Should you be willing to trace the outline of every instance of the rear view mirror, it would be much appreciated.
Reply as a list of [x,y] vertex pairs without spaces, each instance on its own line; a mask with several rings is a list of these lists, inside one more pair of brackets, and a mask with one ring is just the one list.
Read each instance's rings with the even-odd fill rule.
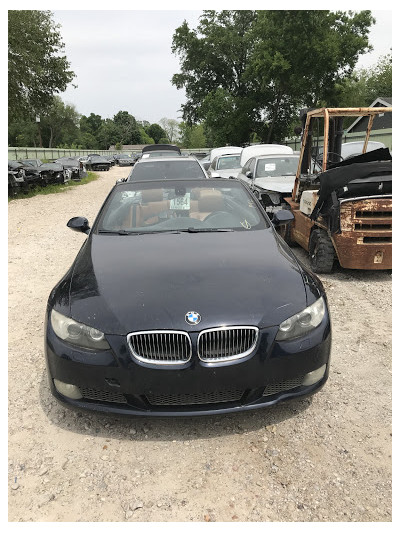
[[66,226],[75,231],[84,233],[88,234],[90,230],[90,227],[87,218],[83,217],[72,217],[68,222]]

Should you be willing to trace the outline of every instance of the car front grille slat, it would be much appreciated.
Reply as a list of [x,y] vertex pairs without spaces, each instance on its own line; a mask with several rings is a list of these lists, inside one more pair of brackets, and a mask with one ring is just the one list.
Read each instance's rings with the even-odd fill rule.
[[134,357],[140,361],[153,364],[183,364],[190,360],[192,352],[191,345],[191,341],[189,336],[186,332],[161,330],[162,331],[153,331],[133,333],[128,336],[128,343]]
[[198,340],[198,355],[201,360],[207,362],[220,362],[232,360],[244,357],[250,354],[255,348],[258,338],[258,328],[247,326],[236,326],[234,327],[228,327],[214,328],[202,331],[199,335]]

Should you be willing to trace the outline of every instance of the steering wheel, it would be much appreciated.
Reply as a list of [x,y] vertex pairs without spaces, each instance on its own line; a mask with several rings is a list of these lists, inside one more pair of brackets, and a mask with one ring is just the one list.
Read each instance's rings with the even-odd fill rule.
[[206,222],[212,220],[214,217],[222,215],[225,216],[232,216],[231,213],[229,213],[225,211],[215,211],[206,216],[203,220],[203,222]]
[[[338,162],[334,160],[338,158],[339,158],[339,161],[342,161],[345,159],[339,154],[335,152],[328,152],[327,155],[327,164],[334,164]],[[319,154],[316,159],[316,161],[322,168],[323,159],[323,155]]]

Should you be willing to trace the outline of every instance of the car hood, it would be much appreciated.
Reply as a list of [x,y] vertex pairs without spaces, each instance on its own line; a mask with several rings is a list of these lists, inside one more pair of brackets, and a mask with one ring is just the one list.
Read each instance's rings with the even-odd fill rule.
[[56,171],[58,172],[63,170],[63,166],[61,164],[57,163],[44,163],[37,168],[41,171]]
[[[105,332],[124,335],[129,332],[153,329],[197,330],[224,325],[253,325],[264,327],[276,325],[307,306],[305,287],[301,269],[288,248],[276,238],[272,229],[245,232],[158,234],[130,235],[91,235],[82,248],[74,264],[69,296],[71,316],[76,320],[93,326]],[[188,326],[185,321],[185,314],[191,310],[200,313],[202,320],[199,326]]]
[[271,191],[283,193],[290,193],[292,192],[295,180],[295,175],[288,176],[269,177],[255,178],[255,185],[260,188]]

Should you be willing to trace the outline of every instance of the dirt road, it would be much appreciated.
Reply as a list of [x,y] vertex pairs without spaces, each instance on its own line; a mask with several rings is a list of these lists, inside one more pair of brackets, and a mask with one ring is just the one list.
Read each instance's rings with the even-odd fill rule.
[[[324,388],[312,398],[259,411],[228,416],[173,420],[118,419],[92,414],[75,413],[59,405],[49,393],[43,351],[43,323],[48,293],[69,267],[86,236],[67,229],[66,221],[73,216],[84,215],[91,222],[116,179],[128,174],[129,168],[117,168],[101,173],[99,180],[63,193],[11,201],[9,205],[9,463],[9,521],[136,521],[140,522],[187,521],[338,521],[391,521],[391,275],[387,272],[356,272],[340,270],[321,277],[327,291],[333,324],[333,348],[330,378]],[[293,248],[301,258],[305,257],[301,249]]]

